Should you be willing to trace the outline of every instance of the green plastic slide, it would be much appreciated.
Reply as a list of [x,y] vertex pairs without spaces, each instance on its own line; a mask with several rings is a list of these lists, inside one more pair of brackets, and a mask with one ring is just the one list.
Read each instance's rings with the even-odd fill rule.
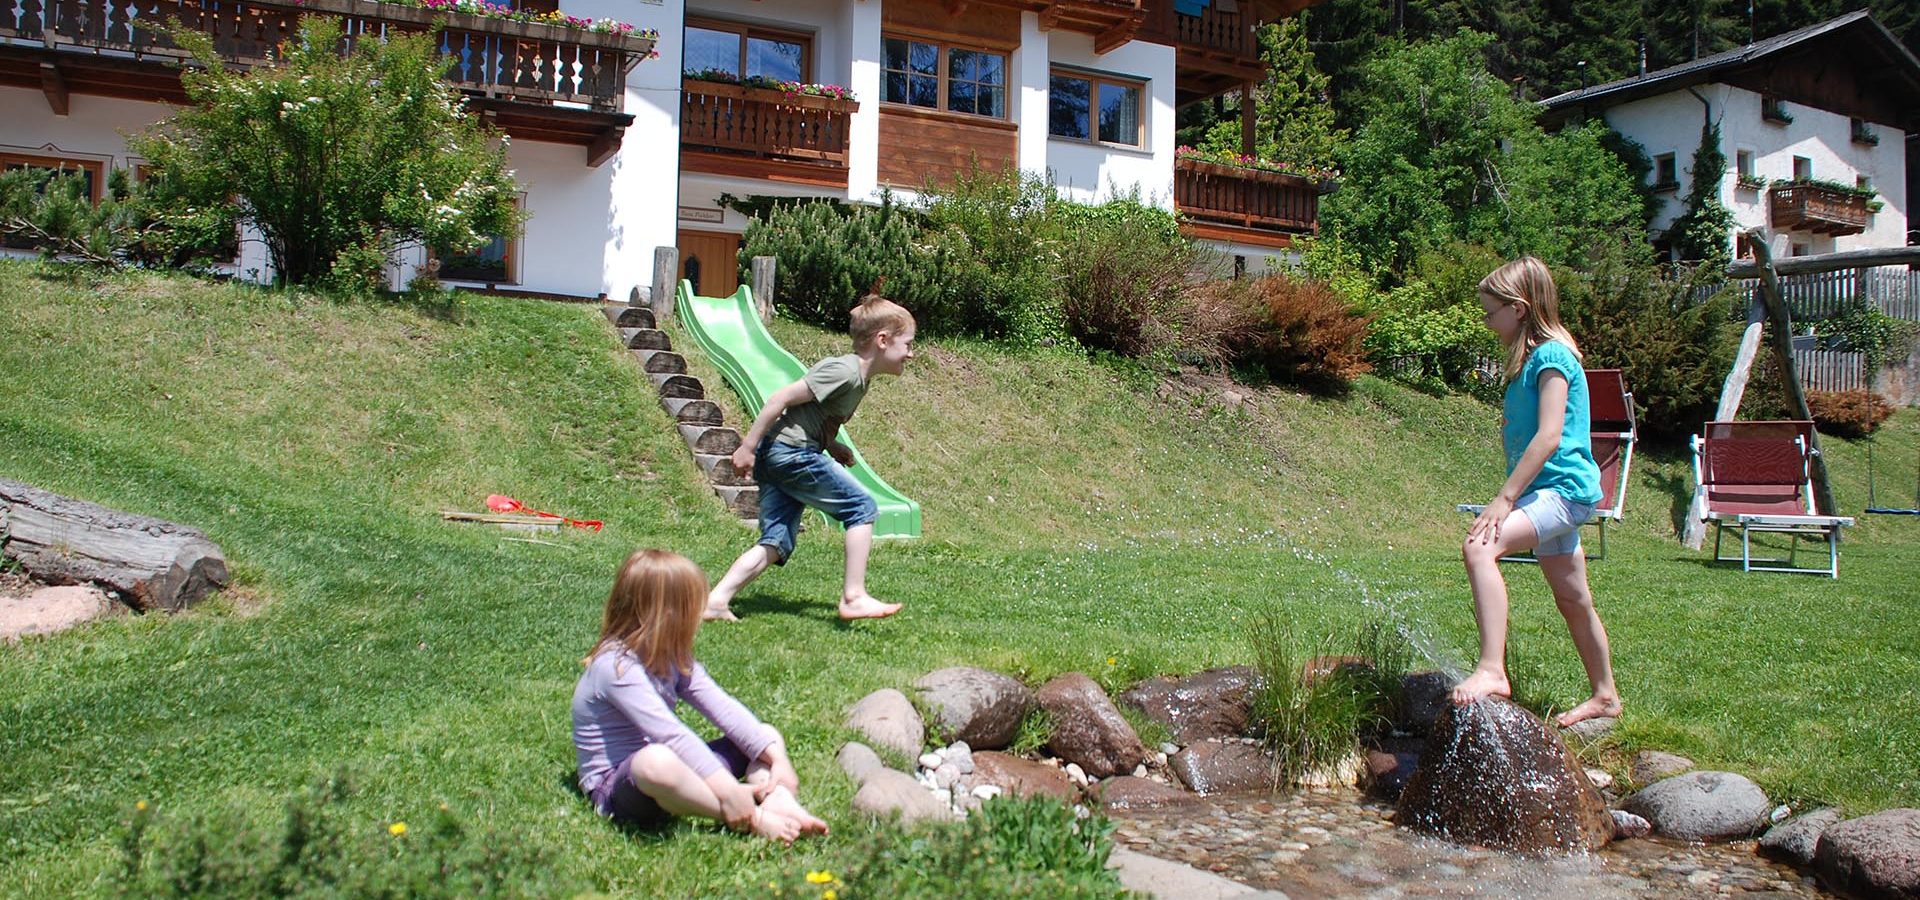
[[[729,299],[694,296],[690,281],[682,280],[677,289],[677,309],[686,329],[741,397],[749,416],[757,415],[771,393],[802,379],[807,367],[774,339],[759,320],[749,287],[744,285]],[[877,538],[919,538],[922,534],[921,506],[894,489],[872,470],[843,428],[840,440],[853,450],[854,462],[849,471],[876,500],[879,511],[874,533]]]

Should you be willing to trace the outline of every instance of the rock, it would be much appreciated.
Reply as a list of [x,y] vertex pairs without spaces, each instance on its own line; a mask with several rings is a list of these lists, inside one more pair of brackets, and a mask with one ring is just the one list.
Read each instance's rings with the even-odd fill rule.
[[1366,750],[1365,777],[1364,787],[1371,796],[1395,802],[1417,767],[1424,742],[1418,739],[1404,738],[1390,738],[1379,742],[1379,746]]
[[1299,777],[1298,787],[1308,790],[1329,790],[1353,787],[1361,782],[1361,774],[1366,768],[1366,758],[1363,752],[1356,752],[1323,767],[1306,772]]
[[55,633],[87,622],[123,611],[125,607],[109,598],[104,592],[90,585],[64,585],[39,588],[21,598],[0,598],[0,640],[11,641],[30,635]]
[[953,815],[949,807],[912,777],[893,769],[881,768],[870,773],[853,798],[851,805],[855,811],[878,817],[898,816],[908,822],[929,819],[950,819]]
[[1768,830],[1758,843],[1757,850],[1762,856],[1799,867],[1809,867],[1813,865],[1819,838],[1826,829],[1842,820],[1840,813],[1834,809],[1824,807],[1779,824]]
[[[1160,746],[1158,751],[1161,756],[1170,756],[1180,751],[1179,746],[1170,742],[1163,742]],[[1161,764],[1164,764],[1164,760],[1161,760]]]
[[1273,758],[1259,745],[1240,742],[1222,742],[1209,740],[1192,744],[1170,758],[1170,767],[1179,779],[1196,793],[1203,795],[1240,791],[1271,790],[1275,787],[1275,766]]
[[[1118,700],[1142,711],[1147,717],[1166,726],[1181,745],[1213,738],[1241,736],[1246,730],[1249,712],[1249,693],[1257,679],[1257,671],[1248,665],[1205,670],[1180,680],[1162,677],[1148,679],[1122,693]],[[1178,752],[1180,748],[1163,749],[1170,756]]]
[[1744,776],[1728,772],[1695,771],[1658,781],[1624,800],[1621,808],[1647,818],[1660,834],[1684,840],[1715,841],[1746,837],[1755,833],[1764,825],[1772,804],[1760,788]]
[[949,740],[966,742],[973,749],[1002,749],[1012,742],[1024,717],[1034,702],[1033,693],[1018,680],[1007,675],[973,667],[951,667],[930,672],[914,682],[914,687],[932,717],[935,730]]
[[1564,731],[1585,743],[1591,743],[1609,734],[1617,727],[1618,721],[1616,717],[1603,717],[1585,719],[1566,727]]
[[1077,784],[1083,786],[1088,783],[1088,778],[1083,768],[1076,763],[1068,762],[1064,769],[1069,778]]
[[1131,774],[1132,777],[1144,778],[1148,772],[1148,767],[1144,762],[1141,764],[1136,766],[1134,770]]
[[849,742],[842,745],[837,754],[837,760],[843,771],[856,786],[861,785],[874,770],[886,768],[885,764],[871,748],[859,742]]
[[1372,662],[1364,657],[1349,655],[1323,655],[1310,658],[1302,667],[1301,678],[1302,685],[1311,685],[1339,671],[1358,670],[1372,670]]
[[1097,683],[1083,673],[1068,673],[1052,679],[1037,692],[1036,700],[1049,714],[1053,727],[1047,746],[1064,760],[1078,764],[1089,776],[1102,778],[1129,772],[1145,758],[1146,749],[1132,728]]
[[934,778],[936,786],[943,789],[951,788],[967,775],[960,771],[958,766],[945,762],[934,771]]
[[937,769],[942,765],[943,759],[940,754],[929,752],[919,756],[917,762],[920,768],[932,770]]
[[1409,674],[1402,679],[1401,689],[1392,710],[1392,725],[1396,730],[1415,735],[1426,735],[1437,717],[1451,706],[1450,691],[1456,679],[1444,672],[1429,671]]
[[1629,770],[1629,777],[1637,785],[1648,785],[1666,778],[1691,770],[1695,764],[1691,759],[1674,754],[1655,750],[1643,750],[1634,757]]
[[957,766],[963,774],[972,774],[974,767],[971,750],[966,742],[955,742],[941,752],[943,760],[943,765],[950,764]]
[[909,758],[918,756],[924,743],[925,727],[920,716],[902,692],[892,689],[881,689],[870,694],[855,704],[849,711],[845,725],[866,736],[871,743],[885,749],[893,750]]
[[992,784],[981,784],[973,787],[970,792],[971,796],[983,801],[1001,795],[1004,789],[998,785]]
[[1584,771],[1590,783],[1598,789],[1605,789],[1611,786],[1614,780],[1612,775],[1603,770],[1595,768],[1586,768]]
[[1610,812],[1614,825],[1614,839],[1641,838],[1650,835],[1653,831],[1653,826],[1647,819],[1632,813],[1617,809]]
[[1132,776],[1119,776],[1102,782],[1089,791],[1089,795],[1107,811],[1164,806],[1169,804],[1189,802],[1196,798],[1191,793],[1144,778]]
[[997,751],[981,751],[973,754],[975,765],[973,780],[976,785],[993,785],[1014,796],[1047,796],[1070,802],[1077,796],[1077,791],[1065,772],[1060,769]]
[[1597,849],[1611,839],[1615,826],[1603,801],[1557,733],[1529,711],[1506,700],[1492,696],[1464,707],[1448,706],[1434,722],[1418,767],[1402,791],[1395,819],[1404,826],[1454,841],[1525,853],[1578,852]]
[[1920,898],[1920,809],[1897,808],[1834,824],[1821,832],[1815,854],[1815,866],[1824,885],[1840,893],[1853,896],[1905,900]]

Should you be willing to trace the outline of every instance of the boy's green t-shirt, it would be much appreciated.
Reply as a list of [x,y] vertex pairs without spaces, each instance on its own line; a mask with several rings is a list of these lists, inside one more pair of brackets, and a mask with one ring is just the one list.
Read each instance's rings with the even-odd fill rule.
[[1539,428],[1539,380],[1546,370],[1560,371],[1569,384],[1559,444],[1526,491],[1551,490],[1570,502],[1597,504],[1602,498],[1599,470],[1592,452],[1589,390],[1582,365],[1572,348],[1559,341],[1548,341],[1532,349],[1518,376],[1510,382],[1505,392],[1503,440],[1508,474],[1512,472]]
[[859,357],[855,353],[821,360],[808,370],[803,379],[813,396],[814,401],[789,407],[773,425],[774,439],[782,443],[819,450],[823,448],[833,427],[850,420],[867,391],[867,382],[862,376]]

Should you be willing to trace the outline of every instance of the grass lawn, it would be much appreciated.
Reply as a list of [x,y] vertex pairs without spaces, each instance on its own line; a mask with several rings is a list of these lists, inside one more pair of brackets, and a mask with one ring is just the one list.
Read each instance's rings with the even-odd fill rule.
[[[0,476],[202,528],[227,551],[238,586],[187,615],[120,619],[0,649],[0,892],[42,896],[110,889],[122,822],[137,799],[172,817],[243,807],[268,822],[297,787],[344,769],[362,785],[350,809],[371,828],[424,819],[440,804],[552,854],[561,873],[614,893],[681,895],[721,892],[833,862],[863,833],[833,762],[844,707],[864,694],[950,663],[1000,667],[1034,679],[1081,669],[1108,683],[1247,660],[1246,619],[1279,608],[1307,632],[1347,628],[1388,609],[1450,658],[1469,659],[1474,633],[1456,547],[1467,521],[1452,504],[1485,498],[1498,483],[1497,409],[1364,378],[1349,397],[1324,401],[1266,389],[1241,406],[1221,402],[1212,381],[1165,387],[1154,376],[1058,353],[1017,354],[969,343],[928,341],[904,378],[876,386],[850,429],[882,475],[925,506],[926,540],[881,545],[869,586],[908,609],[895,619],[845,626],[833,617],[841,556],[828,529],[810,529],[793,561],[741,595],[741,624],[703,629],[697,653],[721,682],[789,736],[807,800],[836,826],[834,837],[781,850],[694,825],[636,838],[599,822],[573,792],[567,702],[617,562],[640,544],[676,548],[716,573],[753,540],[707,490],[650,390],[594,308],[472,297],[453,310],[337,302],[177,278],[74,275],[0,261]],[[1646,452],[1636,462],[1627,519],[1592,572],[1628,709],[1618,749],[1655,746],[1751,775],[1781,801],[1837,803],[1854,812],[1920,804],[1920,519],[1863,518],[1844,546],[1841,579],[1740,573],[1686,550],[1671,536],[1690,481],[1684,455]],[[1524,699],[1563,708],[1585,696],[1578,661],[1539,576],[1514,566],[1513,670]],[[494,491],[545,509],[608,521],[605,532],[560,534],[552,547],[437,518],[441,508],[475,509]],[[1903,492],[1920,442],[1920,415],[1904,410],[1881,434],[1882,486]],[[1828,441],[1842,506],[1865,506],[1864,446]],[[775,333],[804,359],[842,351],[844,338],[785,322]]]

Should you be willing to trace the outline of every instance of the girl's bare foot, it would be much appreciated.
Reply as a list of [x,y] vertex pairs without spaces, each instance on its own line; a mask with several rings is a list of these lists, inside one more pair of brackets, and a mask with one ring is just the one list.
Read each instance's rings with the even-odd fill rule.
[[761,803],[761,808],[770,810],[775,814],[785,817],[798,824],[800,835],[813,834],[826,835],[829,829],[827,823],[815,816],[798,803],[797,798],[783,786],[773,788]]
[[774,809],[770,809],[765,803],[755,808],[748,829],[754,834],[764,838],[790,844],[802,833],[801,822]]
[[704,610],[703,620],[710,621],[738,621],[738,617],[732,613],[727,606],[709,606]]
[[1620,699],[1616,696],[1603,697],[1596,695],[1581,704],[1557,716],[1556,721],[1563,728],[1591,718],[1610,717],[1620,717],[1623,708]]
[[1476,669],[1473,673],[1454,687],[1451,693],[1451,700],[1456,705],[1468,705],[1490,695],[1511,698],[1511,687],[1505,674],[1501,672]]
[[865,593],[853,598],[842,598],[839,605],[839,617],[844,620],[850,620],[887,617],[896,613],[903,607],[899,603],[884,603]]

